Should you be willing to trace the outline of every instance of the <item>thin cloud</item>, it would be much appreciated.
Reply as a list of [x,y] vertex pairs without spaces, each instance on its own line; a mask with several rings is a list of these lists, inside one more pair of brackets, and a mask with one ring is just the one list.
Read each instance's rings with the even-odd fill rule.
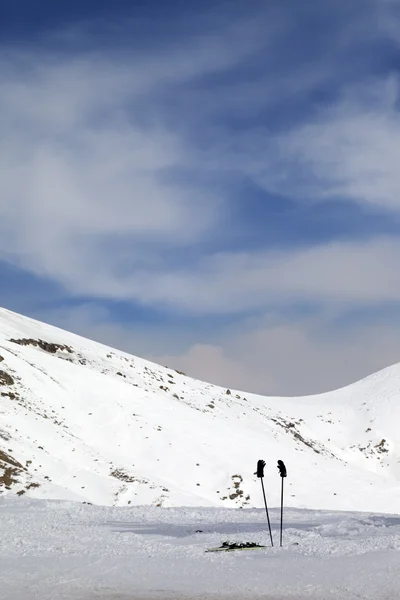
[[228,328],[219,328],[208,336],[209,341],[195,341],[201,338],[186,326],[174,326],[134,323],[116,322],[111,311],[94,303],[54,310],[47,309],[35,312],[32,316],[175,369],[184,371],[187,375],[234,389],[270,395],[297,395],[323,392],[349,384],[393,363],[398,362],[400,353],[400,327],[398,318],[392,315],[390,320],[376,319],[372,323],[371,318],[340,324],[335,313],[323,311],[310,317],[283,318],[276,312],[249,318]]
[[318,114],[314,121],[300,126],[278,140],[281,160],[296,166],[297,170],[307,174],[309,183],[304,185],[299,193],[321,199],[332,197],[345,199],[398,211],[400,207],[400,177],[397,158],[400,152],[400,116],[398,111],[399,85],[397,77],[391,77],[385,80],[373,80],[367,85],[348,90],[343,95],[341,102],[333,108]]
[[179,354],[154,354],[149,357],[157,362],[183,371],[191,376],[234,389],[270,395],[284,395],[295,396],[326,392],[352,383],[398,361],[400,352],[400,328],[396,322],[390,325],[374,324],[349,327],[338,336],[332,333],[332,323],[318,319],[280,323],[264,326],[261,318],[256,327],[237,335],[221,337],[216,345],[194,345]]
[[[358,306],[370,306],[400,301],[400,279],[395,275],[400,254],[400,242],[396,237],[356,242],[340,242],[324,244],[310,248],[276,252],[234,252],[205,257],[192,266],[168,270],[165,264],[161,270],[158,263],[148,263],[147,268],[143,268],[142,263],[124,272],[120,269],[116,273],[114,260],[106,261],[101,270],[95,268],[99,257],[87,251],[85,258],[86,262],[82,271],[78,254],[69,259],[68,267],[71,271],[63,270],[58,282],[66,284],[71,294],[107,299],[132,301],[164,311],[182,312],[188,315],[218,315],[237,314],[305,303],[332,306],[346,310]],[[92,273],[89,279],[84,274],[91,269]]]
[[[16,48],[6,48],[0,63],[0,161],[4,170],[0,182],[0,258],[57,284],[67,297],[124,300],[159,311],[190,316],[228,316],[239,320],[249,314],[269,312],[302,304],[328,308],[337,313],[359,306],[381,307],[400,300],[400,284],[396,276],[400,245],[397,237],[358,239],[314,244],[305,238],[299,246],[273,252],[266,238],[262,247],[241,247],[233,240],[226,246],[225,228],[239,229],[232,191],[236,181],[250,180],[268,192],[276,192],[299,204],[335,199],[398,214],[400,184],[396,159],[399,152],[398,80],[390,74],[370,78],[369,59],[382,41],[398,44],[389,17],[394,5],[370,1],[362,13],[352,7],[345,25],[348,3],[343,3],[335,28],[327,26],[329,49],[315,36],[316,45],[297,61],[290,40],[298,32],[297,16],[307,20],[313,11],[298,2],[291,5],[299,11],[281,18],[278,11],[260,13],[259,18],[229,19],[193,36],[183,35],[164,47],[137,47],[138,52],[89,50],[63,55],[33,48],[29,54]],[[317,369],[326,385],[331,386],[330,372],[356,375],[395,355],[396,345],[385,355],[383,337],[373,351],[363,353],[358,366],[337,344],[330,354],[329,319],[323,336],[309,324],[249,328],[246,334],[203,342],[194,324],[185,348],[173,348],[168,356],[192,370],[195,364],[204,364],[203,378],[226,377],[226,384],[266,391],[285,391],[285,360],[293,361],[292,392],[306,390]],[[99,312],[96,323],[76,320],[80,330],[116,344],[132,345],[124,326],[114,328],[111,314]],[[371,342],[375,333],[346,339],[357,351]],[[349,60],[360,47],[368,53],[364,63]],[[269,369],[256,361],[264,355]],[[351,368],[339,362],[345,355]],[[243,349],[235,355],[229,345]],[[237,201],[246,207],[247,195]],[[338,3],[328,2],[329,13]]]
[[[352,244],[340,243],[274,254],[269,251],[204,253],[184,267],[165,262],[163,249],[194,247],[220,232],[229,207],[226,192],[165,176],[170,172],[193,168],[198,154],[182,136],[156,119],[141,125],[135,100],[165,79],[183,80],[228,67],[259,48],[260,38],[250,39],[251,27],[246,22],[241,30],[237,22],[209,41],[198,42],[181,61],[168,59],[166,71],[152,59],[130,72],[126,63],[103,62],[99,56],[61,61],[56,68],[53,59],[27,64],[23,75],[5,72],[1,108],[3,136],[0,141],[0,156],[6,172],[1,182],[1,248],[3,258],[37,274],[55,280],[71,294],[137,301],[157,308],[207,314],[257,310],[271,303],[309,301],[346,303],[391,301],[399,298],[398,285],[389,278],[399,250],[397,240],[378,240]],[[394,207],[398,202],[397,139],[395,134],[400,127],[396,111],[397,81],[391,78],[381,93],[370,87],[344,92],[339,104],[283,135],[264,140],[237,134],[240,153],[227,152],[221,160],[226,167],[255,180],[269,190],[278,189],[302,201],[307,194],[320,198],[333,196]],[[294,190],[298,171],[306,172],[306,183]],[[214,159],[212,154],[204,167],[215,173]],[[217,64],[211,60],[217,45],[221,53]],[[246,42],[233,47],[238,31]]]
[[153,104],[163,85],[179,85],[229,69],[265,45],[266,29],[264,20],[248,17],[242,20],[234,19],[222,24],[219,29],[181,40],[179,48],[174,44],[164,51],[141,53],[137,61],[134,55],[104,56],[102,52],[89,51],[77,56],[62,56],[34,49],[29,53],[11,49],[3,55],[0,65],[2,92],[0,103],[0,159],[5,171],[0,186],[2,201],[0,208],[0,257],[29,271],[53,279],[70,291],[80,291],[82,281],[90,276],[92,282],[91,293],[97,294],[115,284],[114,293],[124,295],[123,284],[114,281],[116,274],[130,270],[133,276],[135,267],[163,261],[163,247],[170,249],[195,245],[212,234],[224,216],[225,195],[186,177],[178,178],[176,174],[195,167],[189,144],[163,119],[158,107],[150,114],[143,110],[143,103]]
[[206,258],[193,268],[168,272],[138,272],[134,279],[127,278],[124,286],[126,297],[134,297],[142,303],[197,314],[231,314],[260,309],[284,303],[315,302],[346,306],[400,301],[400,279],[394,276],[400,252],[400,243],[397,238],[357,242],[340,242],[325,244],[306,249],[276,252],[225,253]]
[[[57,279],[72,276],[78,264],[91,268],[91,258],[101,243],[120,235],[130,235],[137,241],[155,239],[177,245],[191,244],[218,221],[221,204],[212,194],[185,184],[178,185],[165,180],[165,171],[185,167],[187,151],[182,140],[159,123],[143,127],[116,106],[106,108],[114,93],[122,105],[127,103],[126,80],[115,70],[107,71],[101,61],[59,66],[55,79],[53,69],[36,77],[34,68],[31,81],[4,81],[1,101],[2,133],[0,144],[0,156],[4,171],[1,181],[1,250],[4,259],[14,254],[25,268]],[[105,99],[102,92],[108,87],[108,94]],[[107,242],[103,251],[107,255]]]

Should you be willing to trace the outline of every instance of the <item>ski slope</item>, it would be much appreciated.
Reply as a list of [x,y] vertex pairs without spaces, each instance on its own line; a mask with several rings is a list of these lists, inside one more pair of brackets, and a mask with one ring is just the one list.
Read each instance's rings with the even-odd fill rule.
[[266,459],[265,479],[269,506],[279,505],[280,481],[276,466],[277,459],[283,459],[287,467],[286,502],[292,508],[398,513],[400,493],[400,461],[398,424],[400,420],[400,365],[394,365],[346,388],[315,396],[292,398],[266,397],[223,388],[190,378],[169,368],[163,367],[0,308],[0,498],[18,495],[20,501],[29,498],[83,502],[106,506],[200,507],[250,508],[263,506],[259,482],[254,474],[258,458]]

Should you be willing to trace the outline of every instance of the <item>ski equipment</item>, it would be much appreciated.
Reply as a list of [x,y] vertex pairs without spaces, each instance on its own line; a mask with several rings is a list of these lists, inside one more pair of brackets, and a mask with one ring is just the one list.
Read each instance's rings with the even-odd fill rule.
[[216,548],[212,548],[206,549],[206,552],[229,552],[233,551],[254,550],[266,548],[266,546],[259,545],[253,542],[238,542],[240,543],[231,542],[225,541],[227,542],[223,542],[221,546]]
[[265,461],[261,459],[257,461],[257,469],[256,473],[257,477],[261,479],[262,490],[263,494],[266,512],[271,542],[271,546],[273,547],[273,541],[271,528],[268,509],[267,503],[264,486],[263,480],[264,474]]
[[281,479],[281,509],[280,530],[280,545],[282,548],[282,540],[283,520],[283,506],[284,484],[284,478],[287,477],[287,471],[284,463],[282,460],[278,460],[278,465],[277,467],[279,471]]

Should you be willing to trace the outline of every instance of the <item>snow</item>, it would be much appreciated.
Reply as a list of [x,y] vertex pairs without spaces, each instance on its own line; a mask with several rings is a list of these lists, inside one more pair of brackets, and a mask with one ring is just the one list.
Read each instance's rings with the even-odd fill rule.
[[[317,396],[290,398],[267,397],[218,387],[0,308],[0,597],[9,600],[79,599],[210,598],[311,598],[316,600],[358,598],[380,600],[398,598],[400,530],[400,458],[398,438],[400,411],[400,365],[394,365],[350,386]],[[266,460],[265,481],[276,545],[278,541],[280,486],[276,460],[286,463],[284,547],[234,553],[206,554],[205,549],[225,541],[252,541],[270,546],[260,482],[254,474],[258,458]]]
[[[111,598],[262,598],[281,599],[285,598],[344,599],[358,598],[380,600],[397,598],[400,587],[400,571],[398,567],[400,544],[400,516],[290,509],[285,511],[283,547],[279,548],[279,510],[271,510],[275,546],[271,548],[265,513],[262,509],[164,508],[147,506],[130,508],[90,506],[77,503],[13,498],[9,497],[0,501],[0,597],[9,600],[26,600],[36,598],[43,600]],[[218,546],[224,541],[251,541],[268,546],[260,550],[214,554],[204,552],[208,548]]]
[[[301,508],[397,512],[400,489],[400,455],[397,442],[400,413],[400,365],[395,365],[343,389],[313,397],[283,398],[266,397],[223,388],[189,378],[174,371],[0,308],[0,369],[14,378],[14,385],[0,385],[0,449],[20,465],[14,472],[10,486],[1,485],[1,468],[8,465],[0,460],[0,495],[21,493],[34,498],[73,500],[111,506],[130,505],[260,507],[259,483],[254,474],[258,458],[265,458],[268,499],[271,505],[278,506],[280,489],[276,461],[283,458],[288,468],[287,495],[290,506]],[[50,352],[36,345],[38,340],[69,347]],[[15,341],[31,339],[27,346]]]

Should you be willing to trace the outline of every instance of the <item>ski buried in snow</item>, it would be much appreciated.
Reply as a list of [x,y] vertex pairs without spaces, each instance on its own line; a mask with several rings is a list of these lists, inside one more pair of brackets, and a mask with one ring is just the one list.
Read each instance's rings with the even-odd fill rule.
[[223,542],[221,547],[213,548],[206,549],[206,552],[230,552],[234,551],[253,550],[257,550],[266,548],[266,546],[259,545],[251,542],[241,543],[235,543]]

